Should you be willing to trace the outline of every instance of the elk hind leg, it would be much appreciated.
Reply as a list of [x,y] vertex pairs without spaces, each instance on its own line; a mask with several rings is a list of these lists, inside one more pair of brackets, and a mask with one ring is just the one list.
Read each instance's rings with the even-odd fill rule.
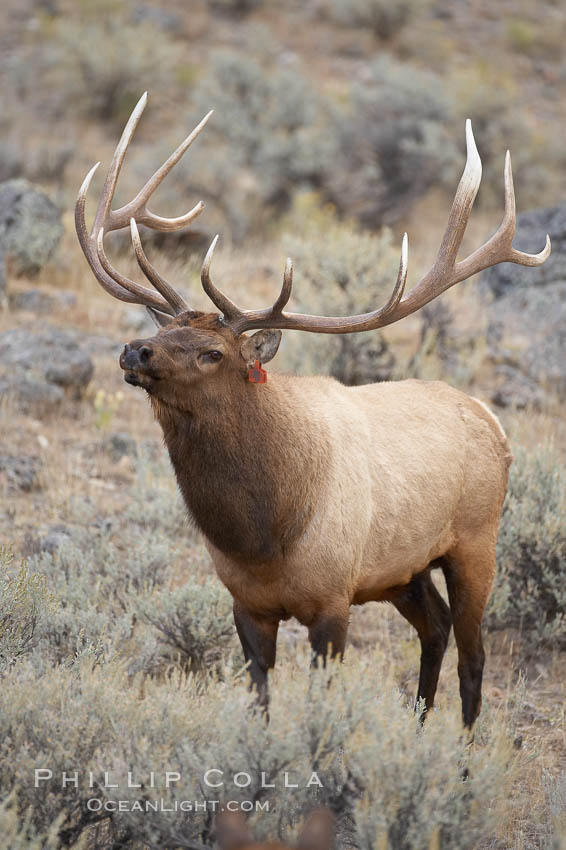
[[428,570],[413,578],[407,587],[402,592],[392,599],[392,603],[406,620],[416,629],[421,645],[421,657],[416,709],[420,700],[425,701],[425,711],[420,718],[424,720],[426,711],[433,707],[441,667],[449,637],[452,622],[449,608],[434,585]]
[[463,722],[465,727],[471,731],[480,712],[482,699],[482,683],[485,654],[483,646],[481,625],[484,611],[495,572],[495,545],[490,541],[486,544],[479,535],[470,546],[460,546],[445,560],[444,573],[446,581],[458,653],[458,670]]

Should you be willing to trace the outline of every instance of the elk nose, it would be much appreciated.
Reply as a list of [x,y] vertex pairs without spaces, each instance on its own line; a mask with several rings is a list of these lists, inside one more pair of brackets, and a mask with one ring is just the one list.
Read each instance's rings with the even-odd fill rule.
[[147,362],[151,357],[153,353],[153,350],[150,346],[144,345],[138,349],[139,356],[142,363]]
[[153,349],[149,346],[145,344],[138,347],[131,344],[126,344],[120,357],[120,364],[123,369],[129,369],[133,370],[148,363],[153,354]]

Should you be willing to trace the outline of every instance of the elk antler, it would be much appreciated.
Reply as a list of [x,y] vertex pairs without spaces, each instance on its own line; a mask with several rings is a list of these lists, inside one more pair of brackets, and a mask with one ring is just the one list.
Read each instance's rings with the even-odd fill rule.
[[[184,215],[176,218],[164,218],[153,213],[147,209],[147,202],[156,189],[203,129],[213,112],[208,113],[196,127],[146,183],[134,199],[117,210],[112,210],[111,205],[117,182],[126,152],[147,102],[147,91],[140,99],[130,116],[114,154],[104,185],[96,213],[92,230],[88,233],[85,221],[85,211],[86,197],[92,178],[100,163],[96,164],[88,173],[79,191],[75,208],[75,225],[80,244],[88,262],[97,279],[110,294],[121,300],[146,306],[158,320],[161,314],[175,315],[189,308],[183,299],[155,270],[143,253],[136,225],[136,220],[157,231],[175,231],[191,223],[203,211],[204,205],[201,201]],[[104,251],[103,242],[105,233],[123,228],[129,225],[138,263],[159,294],[134,282],[113,268]]]
[[399,271],[393,293],[384,307],[368,313],[345,317],[328,317],[282,312],[289,299],[292,285],[292,263],[288,259],[280,296],[271,308],[257,311],[243,311],[214,286],[210,277],[210,265],[218,237],[213,240],[202,266],[201,278],[204,289],[214,303],[223,313],[227,322],[237,334],[252,328],[270,328],[291,329],[322,333],[345,333],[373,330],[393,323],[416,311],[455,284],[489,267],[502,262],[512,262],[527,266],[539,266],[549,257],[551,246],[548,234],[544,248],[539,254],[527,254],[512,247],[516,220],[515,201],[510,154],[506,154],[504,174],[505,198],[505,211],[500,227],[488,241],[463,260],[456,262],[458,252],[481,180],[482,169],[469,118],[466,125],[467,161],[453,203],[448,222],[435,263],[431,269],[402,300],[407,271],[407,233],[403,238]]

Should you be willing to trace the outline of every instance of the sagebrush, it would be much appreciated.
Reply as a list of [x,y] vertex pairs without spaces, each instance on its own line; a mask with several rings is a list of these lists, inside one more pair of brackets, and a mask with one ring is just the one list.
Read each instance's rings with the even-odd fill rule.
[[[392,234],[386,230],[377,235],[364,232],[353,222],[340,223],[330,210],[312,210],[309,224],[300,236],[286,236],[284,242],[287,251],[292,258],[302,282],[295,295],[300,311],[323,315],[353,315],[370,311],[387,302],[397,275],[400,249],[393,245]],[[395,359],[382,333],[331,335],[287,334],[282,356],[295,372],[331,375],[347,385],[356,385],[390,379],[395,369]],[[303,202],[310,203],[307,195]]]
[[490,625],[500,628],[511,627],[518,628],[526,634],[530,642],[545,643],[562,648],[566,647],[566,477],[562,458],[551,444],[544,444],[530,453],[520,446],[515,452],[515,458],[511,467],[507,495],[503,510],[497,546],[498,573],[488,612]]

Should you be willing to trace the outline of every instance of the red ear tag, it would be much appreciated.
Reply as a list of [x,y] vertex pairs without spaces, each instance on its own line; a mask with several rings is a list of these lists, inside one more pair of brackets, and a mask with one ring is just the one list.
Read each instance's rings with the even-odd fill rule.
[[261,366],[259,360],[256,359],[253,365],[249,368],[248,375],[248,380],[254,383],[263,384],[267,382],[267,373]]

